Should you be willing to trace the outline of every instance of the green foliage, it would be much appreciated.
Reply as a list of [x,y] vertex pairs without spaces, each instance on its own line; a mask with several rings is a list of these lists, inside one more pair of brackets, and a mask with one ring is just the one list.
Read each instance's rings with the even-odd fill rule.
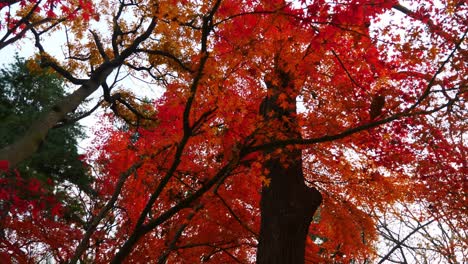
[[[55,74],[39,69],[30,69],[26,60],[16,57],[16,61],[8,67],[0,70],[0,147],[5,147],[27,131],[33,120],[37,119],[42,112],[51,108],[56,101],[66,95],[65,84],[63,80]],[[36,178],[44,182],[48,179],[52,179],[55,183],[62,184],[68,182],[75,184],[81,189],[89,191],[90,176],[80,159],[77,149],[77,139],[83,136],[82,127],[76,123],[51,130],[37,152],[30,158],[21,163],[18,169],[23,178]]]

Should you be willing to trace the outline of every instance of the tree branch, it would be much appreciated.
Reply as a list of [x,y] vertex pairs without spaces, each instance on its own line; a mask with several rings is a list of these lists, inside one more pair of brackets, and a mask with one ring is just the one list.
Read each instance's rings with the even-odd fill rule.
[[70,261],[70,264],[74,264],[78,262],[79,259],[84,252],[87,248],[89,240],[96,229],[98,225],[101,221],[113,207],[116,201],[127,178],[131,175],[136,172],[136,171],[143,163],[143,161],[139,161],[133,165],[126,171],[121,174],[115,186],[114,192],[109,200],[104,207],[100,210],[98,214],[92,217],[88,223],[86,231],[82,239],[77,247],[73,256]]
[[395,250],[399,249],[404,242],[421,229],[435,221],[434,219],[432,220],[431,220],[422,225],[420,225],[411,232],[405,237],[401,240],[397,242],[395,246],[378,262],[378,264],[382,264],[385,260],[389,260],[388,259]]
[[[416,114],[426,114],[425,111],[413,113],[412,112],[416,107],[420,105],[423,100],[430,94],[430,90],[433,86],[437,77],[443,70],[445,66],[451,59],[454,55],[456,51],[460,49],[460,47],[468,32],[468,29],[467,29],[447,58],[443,62],[438,68],[428,83],[424,92],[413,105],[399,113],[393,115],[389,117],[347,129],[339,133],[332,135],[327,135],[315,138],[305,139],[300,138],[281,140],[267,143],[247,148],[244,151],[248,153],[275,148],[282,148],[291,145],[309,145],[319,143],[328,142],[345,138],[356,133],[370,129],[399,119],[403,117],[412,116]],[[433,111],[428,112],[432,113]]]
[[[64,70],[54,63],[50,63],[54,70],[58,71],[74,80],[78,84],[82,85],[71,94],[66,96],[52,107],[52,110],[45,113],[31,125],[24,135],[13,143],[0,150],[0,160],[7,160],[9,168],[14,168],[19,163],[34,153],[45,138],[49,130],[66,117],[67,114],[72,112],[89,96],[99,87],[112,72],[116,68],[120,66],[128,57],[132,55],[137,47],[151,35],[156,25],[156,18],[153,18],[143,33],[134,40],[132,44],[127,47],[120,55],[112,60],[102,63],[92,74],[89,80],[74,79],[70,73]],[[39,41],[39,33],[34,31],[37,46],[44,55],[45,51]]]

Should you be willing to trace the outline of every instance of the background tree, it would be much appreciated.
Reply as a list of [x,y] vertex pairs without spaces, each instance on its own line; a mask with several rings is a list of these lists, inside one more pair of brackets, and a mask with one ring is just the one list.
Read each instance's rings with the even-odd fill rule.
[[[28,128],[32,121],[38,118],[42,112],[50,110],[54,102],[66,95],[64,80],[51,71],[40,69],[28,69],[28,62],[17,57],[15,63],[0,71],[0,117],[2,121],[0,125],[0,146],[3,147],[11,143]],[[81,126],[77,122],[51,130],[37,152],[28,159],[22,162],[17,168],[22,176],[26,178],[36,178],[44,182],[48,179],[62,183],[67,181],[76,185],[82,189],[90,191],[89,186],[91,179],[79,156],[77,140],[84,136]]]
[[[72,231],[68,226],[83,216],[84,210],[76,196],[69,193],[85,191],[90,197],[95,194],[91,187],[91,175],[80,157],[77,146],[77,140],[84,135],[81,127],[77,122],[53,129],[39,147],[38,151],[18,165],[15,172],[3,173],[0,179],[0,184],[2,191],[0,198],[0,205],[1,211],[0,224],[2,231],[0,237],[0,248],[2,248],[2,259],[22,262],[27,261],[27,251],[36,252],[42,241],[21,243],[22,239],[28,240],[35,236],[45,238],[56,239],[59,244],[64,238],[57,239],[57,233],[51,232],[43,227],[47,226],[63,229],[59,233],[65,237],[67,232]],[[32,62],[16,57],[14,63],[0,70],[0,147],[10,144],[30,126],[31,122],[39,117],[43,111],[48,111],[53,106],[53,102],[62,98],[66,95],[66,84],[62,78],[50,70],[27,67]],[[38,261],[42,258],[46,259],[50,258],[50,253],[42,252],[36,255]],[[20,239],[13,238],[17,233],[31,232]],[[69,221],[65,224],[59,217],[66,217]],[[75,224],[82,225],[79,221]],[[9,252],[10,256],[4,256]]]
[[[0,148],[13,142],[28,129],[32,121],[38,118],[43,111],[49,111],[55,102],[66,95],[64,79],[51,71],[40,69],[28,69],[28,62],[16,56],[16,62],[0,70],[0,117],[2,121],[0,125]],[[91,178],[79,156],[77,144],[77,140],[84,136],[81,126],[77,122],[51,130],[37,152],[28,159],[22,162],[17,168],[22,176],[26,178],[36,178],[45,183],[48,178],[55,182],[63,183],[67,181],[74,184],[82,189],[90,191],[89,186]]]

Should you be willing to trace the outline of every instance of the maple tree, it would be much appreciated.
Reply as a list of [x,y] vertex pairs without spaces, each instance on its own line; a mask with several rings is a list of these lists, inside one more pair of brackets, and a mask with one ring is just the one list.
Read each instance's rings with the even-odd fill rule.
[[[380,216],[392,211],[398,202],[428,205],[417,215],[422,223],[426,219],[450,220],[452,227],[466,230],[466,123],[466,62],[467,6],[462,0],[438,4],[431,1],[413,1],[414,9],[392,0],[338,1],[130,1],[102,1],[87,11],[88,16],[50,15],[40,24],[26,23],[25,33],[10,34],[30,34],[38,50],[39,66],[49,67],[77,87],[74,92],[56,103],[52,110],[44,114],[21,139],[0,151],[5,170],[11,169],[34,152],[50,130],[56,125],[77,121],[71,115],[80,104],[98,89],[102,89],[102,99],[90,112],[101,106],[112,110],[100,119],[103,127],[88,155],[88,163],[94,173],[97,198],[81,200],[88,213],[81,220],[64,218],[57,209],[52,215],[66,227],[55,227],[42,206],[28,218],[28,206],[17,206],[22,219],[42,219],[36,226],[47,230],[46,235],[61,237],[60,245],[41,233],[13,231],[5,251],[15,260],[40,257],[17,245],[39,240],[40,245],[29,249],[46,248],[57,261],[108,263],[156,261],[160,263],[232,262],[283,263],[342,263],[371,261],[376,258],[375,245],[378,235],[376,224]],[[122,81],[127,73],[165,91],[153,101],[139,100],[138,89]],[[67,33],[65,58],[59,60],[48,53],[42,37],[61,30]],[[73,234],[63,241],[63,231]],[[32,18],[19,12],[26,22]]]

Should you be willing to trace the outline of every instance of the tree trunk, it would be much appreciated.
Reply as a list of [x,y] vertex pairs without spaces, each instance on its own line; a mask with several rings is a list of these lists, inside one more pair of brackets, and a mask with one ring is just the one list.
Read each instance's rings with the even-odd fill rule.
[[[98,89],[115,68],[121,66],[128,57],[135,53],[136,48],[143,42],[150,37],[157,23],[157,19],[155,16],[151,21],[146,30],[134,40],[132,44],[127,46],[120,54],[110,61],[106,61],[99,66],[94,67],[95,69],[91,77],[79,88],[71,94],[65,97],[53,107],[52,110],[46,112],[29,127],[25,134],[13,143],[0,149],[0,161],[7,161],[9,168],[14,168],[21,162],[32,155],[38,148],[47,135],[49,131],[68,114],[73,112],[85,99]],[[114,27],[114,36],[118,33]],[[114,50],[114,53],[119,54],[118,50]],[[66,71],[67,76],[72,74]]]
[[269,161],[265,165],[269,171],[270,185],[263,188],[261,202],[261,226],[259,243],[257,255],[257,264],[292,263],[304,263],[305,243],[310,223],[314,214],[321,202],[322,198],[319,192],[315,189],[306,186],[303,177],[300,150],[289,153],[286,161],[281,161],[277,158]]
[[[34,153],[35,153],[51,129],[59,122],[65,118],[67,114],[71,113],[90,95],[100,86],[100,83],[91,80],[71,94],[62,99],[50,110],[45,113],[31,125],[24,135],[11,144],[6,146],[0,150],[0,160],[7,160],[9,168],[15,168],[19,163],[28,158]],[[112,70],[107,70],[100,79],[104,80]]]
[[[301,150],[297,148],[282,149],[280,154],[275,154],[273,149],[264,154],[272,156],[264,162],[264,167],[268,172],[269,184],[263,187],[261,201],[261,224],[259,242],[257,253],[257,264],[275,264],[304,263],[306,238],[309,226],[315,212],[322,202],[322,195],[315,189],[305,185],[302,169],[302,157]],[[275,78],[279,78],[274,82],[265,80],[270,95],[264,99],[260,111],[267,123],[267,135],[271,135],[273,139],[278,136],[284,136],[297,138],[301,136],[297,121],[294,87],[291,87],[290,74],[277,70]],[[278,101],[280,93],[286,95],[287,104]]]

